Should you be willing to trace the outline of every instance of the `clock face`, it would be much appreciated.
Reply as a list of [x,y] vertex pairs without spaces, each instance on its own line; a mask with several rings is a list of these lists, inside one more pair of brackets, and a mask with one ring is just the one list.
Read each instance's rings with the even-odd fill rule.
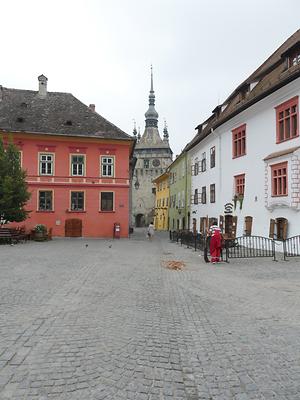
[[158,167],[160,164],[160,160],[158,159],[154,159],[152,163],[154,167]]

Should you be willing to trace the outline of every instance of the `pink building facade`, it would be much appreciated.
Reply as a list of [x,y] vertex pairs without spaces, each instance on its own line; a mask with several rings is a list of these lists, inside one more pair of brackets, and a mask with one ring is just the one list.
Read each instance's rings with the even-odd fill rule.
[[[5,117],[5,101],[15,105],[16,111],[12,119],[7,117],[0,125],[0,132],[6,141],[11,137],[19,149],[22,167],[26,170],[28,186],[31,196],[26,208],[31,212],[24,223],[27,230],[31,229],[37,224],[43,224],[52,229],[52,236],[81,237],[113,237],[115,223],[120,224],[120,237],[128,237],[129,227],[130,161],[135,143],[133,139],[95,112],[93,107],[87,107],[70,94],[43,92],[44,85],[41,89],[41,79],[47,85],[47,79],[41,75],[39,92],[19,91],[2,88],[0,111]],[[43,121],[35,122],[41,114]]]

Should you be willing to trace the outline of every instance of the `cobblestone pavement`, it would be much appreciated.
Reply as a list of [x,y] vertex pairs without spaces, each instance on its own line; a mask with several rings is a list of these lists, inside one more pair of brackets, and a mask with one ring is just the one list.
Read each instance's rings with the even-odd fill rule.
[[[129,240],[109,240],[59,239],[48,242],[0,246],[0,399],[65,400],[135,399],[140,400],[209,400],[300,399],[300,260],[274,262],[270,259],[233,261],[216,266],[205,263],[199,253],[169,242],[167,234],[156,234],[152,242],[147,241],[143,232],[139,231]],[[182,261],[186,264],[182,272],[166,269],[163,261]]]

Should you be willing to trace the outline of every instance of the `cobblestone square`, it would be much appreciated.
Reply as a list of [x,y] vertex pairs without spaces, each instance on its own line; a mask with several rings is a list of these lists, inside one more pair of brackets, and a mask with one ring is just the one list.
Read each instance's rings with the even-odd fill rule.
[[[300,400],[300,259],[274,262],[269,259],[233,260],[228,264],[211,265],[205,263],[200,253],[170,242],[166,233],[156,234],[153,241],[148,241],[143,230],[137,230],[129,240],[56,239],[44,243],[30,242],[13,246],[0,245],[0,400],[7,400],[78,400],[122,399],[153,400],[248,400],[261,399]],[[182,261],[185,265],[182,270],[171,270],[165,267],[167,261]]]

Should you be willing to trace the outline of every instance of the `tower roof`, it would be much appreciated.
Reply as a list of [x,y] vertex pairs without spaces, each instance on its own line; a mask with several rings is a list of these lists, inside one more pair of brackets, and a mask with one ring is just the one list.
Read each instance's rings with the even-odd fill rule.
[[145,115],[146,118],[145,123],[145,130],[142,136],[138,141],[136,145],[136,149],[168,149],[167,152],[171,152],[169,145],[168,140],[162,140],[159,133],[158,128],[158,114],[154,108],[155,102],[155,96],[153,86],[153,69],[151,64],[151,81],[149,99],[149,107]]
[[155,106],[155,96],[153,86],[153,69],[151,64],[151,84],[149,96],[149,107],[145,114],[146,120],[145,119],[146,124],[146,128],[149,127],[157,127],[158,125],[158,116],[159,116],[154,106]]

